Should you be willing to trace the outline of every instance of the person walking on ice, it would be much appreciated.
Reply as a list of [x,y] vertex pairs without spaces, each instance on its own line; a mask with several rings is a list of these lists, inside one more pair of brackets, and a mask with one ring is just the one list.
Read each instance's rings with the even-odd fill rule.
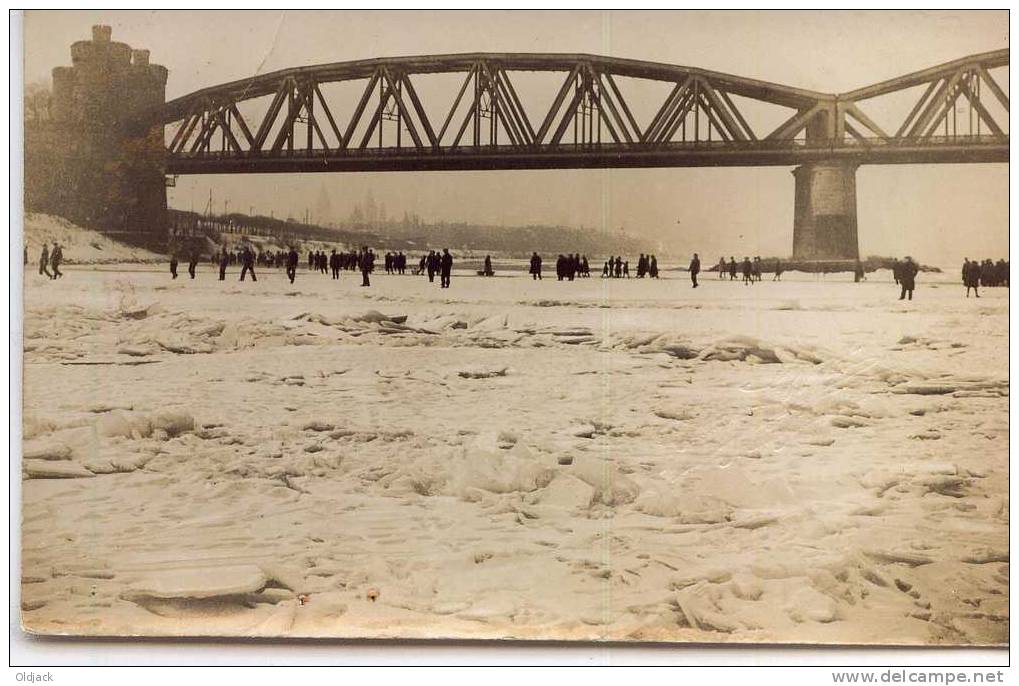
[[913,293],[915,286],[915,278],[919,270],[918,265],[914,262],[910,256],[907,256],[904,262],[900,263],[900,270],[899,281],[902,288],[899,300],[905,299],[908,293],[908,299],[912,300]]
[[440,274],[441,288],[450,288],[451,273],[453,262],[452,256],[449,252],[448,248],[444,248],[440,263]]
[[62,262],[62,248],[55,240],[53,243],[53,248],[50,253],[50,266],[52,270],[52,279],[56,279],[63,276],[62,272],[60,272],[59,267]]
[[700,270],[700,262],[698,254],[694,252],[693,258],[690,263],[689,270],[693,289],[698,287],[697,277]]
[[219,280],[224,282],[226,275],[226,270],[230,260],[229,256],[224,245],[221,250],[219,258]]
[[255,255],[253,251],[249,246],[245,246],[242,251],[241,260],[242,258],[242,269],[240,277],[240,281],[244,281],[247,273],[250,272],[253,282],[257,281],[256,273],[254,269]]
[[295,248],[292,245],[286,257],[286,274],[291,284],[293,284],[295,280],[299,257]]
[[359,266],[362,273],[362,287],[370,287],[370,275],[374,267],[374,253],[367,248],[367,246],[363,246],[359,258]]
[[49,278],[53,278],[48,268],[49,262],[49,250],[47,244],[44,243],[42,249],[39,265],[39,274],[41,275],[45,274]]
[[980,272],[979,264],[975,261],[971,262],[968,258],[964,258],[964,264],[962,268],[962,279],[966,289],[966,297],[969,298],[969,292],[972,287],[976,298],[979,298]]

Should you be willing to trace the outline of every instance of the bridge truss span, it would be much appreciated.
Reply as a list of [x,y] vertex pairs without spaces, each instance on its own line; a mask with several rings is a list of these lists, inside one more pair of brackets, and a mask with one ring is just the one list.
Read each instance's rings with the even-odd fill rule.
[[[1008,98],[991,71],[1008,65],[1008,50],[974,56],[847,93],[828,94],[694,68],[588,55],[486,53],[377,59],[289,69],[204,89],[165,104],[160,116],[166,127],[168,173],[205,173],[702,166],[769,166],[838,161],[850,163],[985,162],[1008,161]],[[880,104],[904,95],[911,102],[904,119]],[[438,93],[420,87],[431,75],[446,75],[448,88]],[[642,84],[655,93],[653,107],[632,93]],[[544,74],[540,88],[527,80],[534,73]]]

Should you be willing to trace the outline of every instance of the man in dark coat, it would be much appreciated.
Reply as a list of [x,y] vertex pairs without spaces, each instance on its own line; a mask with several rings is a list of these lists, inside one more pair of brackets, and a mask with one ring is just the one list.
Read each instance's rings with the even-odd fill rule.
[[62,248],[55,240],[53,243],[53,247],[50,253],[50,265],[52,272],[52,277],[54,280],[63,276],[62,272],[60,272],[59,267],[62,262]]
[[979,278],[977,274],[978,270],[976,261],[970,262],[968,258],[964,258],[964,264],[962,268],[962,279],[966,289],[966,296],[968,299],[970,289],[973,289],[976,297],[979,298]]
[[359,264],[362,275],[362,287],[370,287],[370,282],[369,275],[373,272],[374,264],[375,254],[365,246],[362,250],[359,260]]
[[225,246],[223,246],[219,258],[219,280],[221,281],[225,280],[226,272],[227,267],[230,261],[230,256],[227,252]]
[[900,263],[900,271],[899,282],[901,286],[901,292],[899,300],[905,299],[908,292],[908,299],[912,300],[913,291],[915,287],[915,278],[919,270],[917,265],[910,256],[907,256],[904,262]]
[[532,280],[541,280],[542,276],[541,272],[542,262],[541,257],[535,252],[533,252],[530,261],[530,273],[532,276]]
[[249,246],[245,246],[241,252],[242,269],[240,277],[240,281],[244,281],[246,274],[250,272],[253,281],[257,281],[256,273],[254,268],[255,264],[255,253]]
[[442,288],[450,288],[451,271],[453,263],[453,259],[447,248],[444,248],[440,264],[440,279]]
[[178,258],[176,252],[173,252],[171,256],[170,263],[170,270],[172,277],[172,279],[176,279],[178,275],[177,272],[178,262]]
[[296,250],[292,245],[286,257],[286,274],[291,284],[293,284],[295,280],[297,267],[299,258]]
[[39,274],[41,275],[45,274],[48,277],[52,278],[52,274],[50,272],[48,267],[49,263],[49,250],[47,244],[43,242],[43,245],[39,265]]
[[694,253],[692,260],[689,267],[689,271],[692,282],[692,287],[697,289],[698,285],[697,279],[700,269],[700,262],[698,254]]
[[333,249],[329,258],[329,264],[333,279],[339,279],[340,273],[340,258],[335,249]]
[[427,269],[428,279],[430,283],[434,281],[434,275],[437,268],[435,251],[433,250],[429,252],[427,260]]

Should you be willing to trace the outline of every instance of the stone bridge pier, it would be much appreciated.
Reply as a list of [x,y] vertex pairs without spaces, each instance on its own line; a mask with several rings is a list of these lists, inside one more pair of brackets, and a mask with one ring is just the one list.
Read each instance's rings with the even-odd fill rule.
[[[859,258],[856,190],[856,171],[859,166],[853,162],[810,162],[793,169],[795,184],[793,260],[855,260]],[[807,144],[828,145],[846,135],[839,128],[838,104],[833,104],[830,108],[819,112],[806,127]]]
[[793,260],[854,260],[859,258],[856,192],[856,165],[841,163],[815,163],[798,166],[793,172],[795,179],[795,202]]

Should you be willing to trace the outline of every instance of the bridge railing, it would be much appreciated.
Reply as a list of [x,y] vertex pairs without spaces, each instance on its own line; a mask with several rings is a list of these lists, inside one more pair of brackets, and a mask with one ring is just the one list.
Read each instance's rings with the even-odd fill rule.
[[220,151],[178,152],[171,155],[174,159],[305,159],[347,157],[405,157],[410,155],[431,156],[447,156],[504,155],[508,157],[521,154],[582,154],[586,152],[609,153],[615,152],[650,151],[672,152],[693,151],[701,152],[804,151],[887,149],[899,147],[912,148],[938,148],[952,146],[1002,146],[1001,138],[990,135],[943,136],[886,138],[872,137],[859,139],[851,137],[840,140],[785,140],[672,142],[659,144],[643,143],[567,143],[525,146],[513,145],[472,145],[429,147],[378,147],[331,149],[320,148],[271,151]]

